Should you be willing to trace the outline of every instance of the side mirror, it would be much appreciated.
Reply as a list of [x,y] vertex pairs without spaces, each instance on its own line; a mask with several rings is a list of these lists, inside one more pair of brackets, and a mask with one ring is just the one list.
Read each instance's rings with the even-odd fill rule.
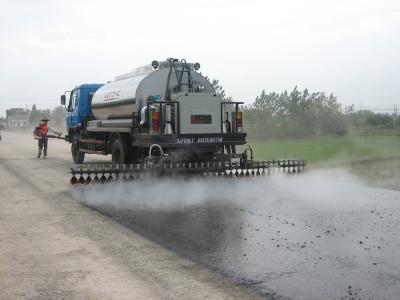
[[66,96],[65,95],[61,95],[61,105],[65,106],[66,104]]

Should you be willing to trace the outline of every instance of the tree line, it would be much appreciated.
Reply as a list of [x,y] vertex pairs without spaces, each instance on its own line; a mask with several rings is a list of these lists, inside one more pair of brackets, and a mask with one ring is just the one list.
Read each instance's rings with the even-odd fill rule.
[[[320,135],[344,135],[350,132],[357,132],[359,133],[395,129],[394,134],[400,126],[400,116],[384,113],[377,113],[367,110],[355,110],[354,105],[347,106],[343,106],[333,94],[328,95],[322,92],[310,92],[308,89],[300,90],[296,87],[290,92],[286,91],[279,93],[273,92],[267,93],[264,89],[261,93],[252,103],[242,107],[244,116],[245,128],[250,137],[255,138],[298,137],[310,137]],[[218,80],[214,79],[210,81],[218,94],[226,101],[231,101],[232,97],[227,97],[224,89]]]
[[268,93],[264,91],[256,98],[254,102],[248,105],[243,108],[247,131],[254,137],[259,138],[289,136],[309,136],[327,134],[344,135],[347,131],[345,112],[338,100],[333,94],[327,95],[321,92],[310,92],[306,89],[300,92],[296,86],[291,92],[286,91],[279,93],[274,92]]
[[[356,111],[353,105],[344,107],[332,93],[328,95],[322,92],[310,92],[308,89],[300,90],[296,86],[291,92],[286,91],[279,93],[273,92],[267,93],[264,89],[261,93],[252,103],[242,107],[243,111],[246,130],[251,138],[298,137],[308,137],[320,135],[346,135],[349,131],[366,132],[370,130],[392,129],[400,126],[400,117],[385,113],[377,113],[367,110],[362,110]],[[223,88],[216,79],[211,81],[217,93],[226,101],[231,101],[231,97],[227,97]]]
[[273,92],[267,93],[263,90],[259,96],[250,104],[243,107],[244,118],[247,131],[251,137],[256,138],[287,137],[308,137],[320,135],[342,135],[346,134],[350,131],[366,131],[370,129],[389,129],[399,124],[400,119],[389,114],[376,113],[366,110],[356,111],[353,105],[344,107],[332,93],[328,95],[322,92],[311,92],[307,89],[300,91],[296,86],[291,92],[286,91],[279,93]]

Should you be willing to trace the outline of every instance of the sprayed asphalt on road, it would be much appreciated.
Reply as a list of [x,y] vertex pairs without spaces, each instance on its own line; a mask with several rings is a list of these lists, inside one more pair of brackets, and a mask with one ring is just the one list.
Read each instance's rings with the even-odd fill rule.
[[268,299],[397,299],[400,288],[400,239],[399,232],[400,218],[400,191],[370,186],[346,169],[310,170],[303,174],[291,177],[278,173],[266,177],[251,179],[181,179],[147,180],[109,185],[83,186],[71,191],[74,198],[100,211],[128,227],[165,247],[201,263],[209,268],[226,276],[235,282],[250,288]]

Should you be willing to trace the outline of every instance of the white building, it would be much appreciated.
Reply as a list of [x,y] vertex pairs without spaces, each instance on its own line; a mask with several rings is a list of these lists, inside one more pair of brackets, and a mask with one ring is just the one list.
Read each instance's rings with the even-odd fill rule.
[[30,114],[29,110],[28,110],[21,108],[13,108],[6,110],[6,118],[7,126],[10,127],[28,127],[29,125],[29,118]]

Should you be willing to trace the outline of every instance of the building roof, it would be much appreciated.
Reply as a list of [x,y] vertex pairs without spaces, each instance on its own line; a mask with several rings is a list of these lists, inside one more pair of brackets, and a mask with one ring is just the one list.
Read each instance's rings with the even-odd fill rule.
[[23,108],[11,108],[6,110],[6,117],[17,116],[17,115],[19,116],[23,115],[28,116],[30,112],[27,110]]

